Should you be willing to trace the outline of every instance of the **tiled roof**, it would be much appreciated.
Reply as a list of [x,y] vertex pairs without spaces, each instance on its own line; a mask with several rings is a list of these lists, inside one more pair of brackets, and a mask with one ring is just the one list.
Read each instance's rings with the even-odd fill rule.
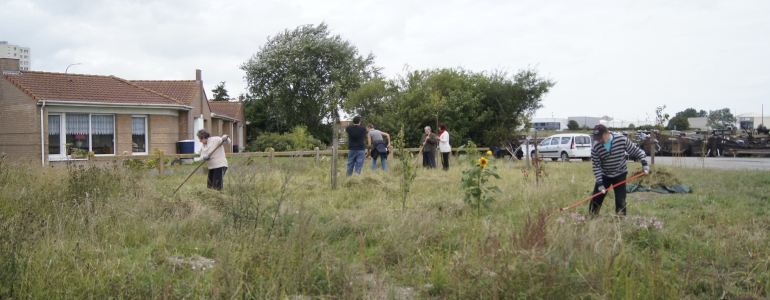
[[181,105],[184,104],[172,98],[139,86],[128,81],[114,76],[108,76],[73,74],[28,71],[24,71],[18,74],[3,74],[4,77],[35,100],[51,100],[81,102],[127,104],[150,104],[173,105]]
[[209,106],[212,112],[218,115],[222,115],[228,117],[239,120],[242,120],[242,114],[241,116],[242,106],[241,102],[214,101],[210,101]]
[[130,82],[137,85],[159,93],[170,97],[186,105],[191,105],[194,96],[201,85],[194,80],[180,80],[176,81],[166,80],[131,80]]

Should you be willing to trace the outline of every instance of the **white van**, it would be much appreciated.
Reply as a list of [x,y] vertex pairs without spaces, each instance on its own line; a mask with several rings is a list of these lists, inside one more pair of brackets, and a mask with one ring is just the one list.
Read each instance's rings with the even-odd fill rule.
[[[559,134],[551,136],[543,140],[538,146],[539,157],[550,158],[554,161],[558,160],[560,157],[564,162],[574,158],[579,158],[585,161],[589,161],[591,158],[591,144],[592,140],[590,136],[586,134]],[[531,155],[535,156],[535,150],[531,150]]]

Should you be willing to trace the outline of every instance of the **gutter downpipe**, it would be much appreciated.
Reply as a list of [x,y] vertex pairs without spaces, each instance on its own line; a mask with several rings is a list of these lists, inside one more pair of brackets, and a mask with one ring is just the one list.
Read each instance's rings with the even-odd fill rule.
[[40,123],[41,129],[40,133],[41,147],[41,162],[42,166],[45,166],[45,161],[44,140],[44,126],[43,113],[45,106],[45,101],[42,101],[42,104],[40,112]]

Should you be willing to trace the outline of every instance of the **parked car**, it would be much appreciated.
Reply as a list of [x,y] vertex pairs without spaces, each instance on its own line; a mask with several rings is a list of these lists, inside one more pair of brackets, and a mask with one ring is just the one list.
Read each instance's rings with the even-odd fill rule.
[[[591,157],[591,137],[586,134],[569,133],[571,134],[559,134],[551,136],[543,140],[538,146],[539,157],[550,158],[554,161],[558,160],[560,157],[564,162],[574,158],[579,158],[585,161],[589,161]],[[531,150],[531,155],[535,156],[535,149]]]

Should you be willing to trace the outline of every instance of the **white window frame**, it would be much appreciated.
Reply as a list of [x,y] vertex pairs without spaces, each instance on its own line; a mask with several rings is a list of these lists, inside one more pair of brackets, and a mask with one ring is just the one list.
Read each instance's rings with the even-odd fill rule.
[[133,126],[131,129],[132,136],[131,141],[131,145],[132,155],[146,155],[149,153],[148,132],[149,131],[148,124],[148,115],[132,115],[132,127],[133,125],[133,119],[134,117],[139,118],[144,118],[145,122],[145,135],[144,133],[145,139],[145,151],[143,152],[133,152]]
[[[49,151],[48,158],[49,161],[56,161],[67,160],[68,158],[66,146],[66,137],[67,136],[63,135],[64,131],[64,125],[66,121],[65,118],[64,113],[49,113],[48,116],[59,116],[59,124],[60,122],[59,131],[59,141],[60,153],[56,154],[51,154]],[[63,150],[64,154],[60,154]],[[50,136],[50,131],[49,134]]]
[[96,115],[103,116],[112,116],[113,122],[112,144],[113,154],[95,154],[95,156],[116,156],[117,150],[115,146],[116,142],[116,128],[117,126],[115,118],[115,114],[93,114],[89,113],[89,151],[93,151],[92,143],[93,143],[92,117],[92,116]]
[[89,119],[88,147],[89,151],[93,151],[92,115],[98,115],[113,116],[113,134],[112,144],[113,154],[99,154],[94,156],[114,156],[118,153],[115,147],[116,143],[116,131],[117,123],[115,122],[116,114],[87,113],[61,113],[50,113],[47,115],[56,115],[60,116],[60,149],[64,149],[65,154],[48,154],[48,160],[51,161],[76,160],[84,160],[82,159],[73,159],[71,155],[67,155],[66,140],[66,119],[68,114],[86,114],[89,116],[88,121]]

